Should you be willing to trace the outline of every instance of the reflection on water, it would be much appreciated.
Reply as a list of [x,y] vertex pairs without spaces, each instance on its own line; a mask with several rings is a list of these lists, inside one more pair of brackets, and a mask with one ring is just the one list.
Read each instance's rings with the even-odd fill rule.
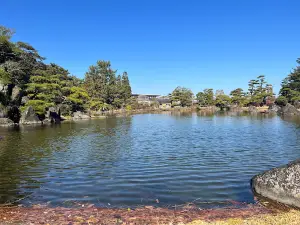
[[165,112],[161,114],[147,114],[124,117],[65,123],[57,126],[46,126],[11,128],[0,128],[0,203],[19,201],[24,204],[48,203],[52,205],[66,205],[73,201],[93,203],[100,206],[107,205],[117,207],[143,205],[157,205],[162,206],[180,204],[194,201],[204,207],[200,202],[212,202],[212,206],[230,199],[238,201],[253,202],[253,198],[249,185],[249,181],[253,175],[300,157],[300,120],[296,118],[282,118],[269,114],[250,115],[230,112],[213,114],[205,112],[191,113]]

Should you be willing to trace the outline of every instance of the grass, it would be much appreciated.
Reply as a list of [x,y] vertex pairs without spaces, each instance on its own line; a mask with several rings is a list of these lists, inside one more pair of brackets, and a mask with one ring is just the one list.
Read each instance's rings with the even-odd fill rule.
[[299,225],[300,223],[300,211],[292,210],[291,211],[277,214],[278,215],[268,214],[260,215],[244,219],[240,218],[232,218],[222,221],[216,221],[208,222],[200,220],[196,220],[190,223],[185,224],[188,225]]

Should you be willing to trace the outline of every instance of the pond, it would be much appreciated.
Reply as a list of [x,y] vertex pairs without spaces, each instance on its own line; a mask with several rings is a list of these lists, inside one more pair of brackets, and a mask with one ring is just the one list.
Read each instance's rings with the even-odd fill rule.
[[78,203],[83,204],[87,203],[102,207],[134,207],[143,205],[172,206],[192,202],[203,208],[221,206],[230,200],[249,203],[255,202],[250,187],[250,179],[256,174],[300,157],[300,120],[284,120],[277,116],[266,115],[248,116],[236,116],[229,114],[207,115],[192,113],[163,113],[161,114],[143,114],[124,117],[115,117],[74,122],[67,122],[59,125],[11,128],[0,127],[0,203],[12,202],[25,205],[46,204],[53,206],[72,206]]

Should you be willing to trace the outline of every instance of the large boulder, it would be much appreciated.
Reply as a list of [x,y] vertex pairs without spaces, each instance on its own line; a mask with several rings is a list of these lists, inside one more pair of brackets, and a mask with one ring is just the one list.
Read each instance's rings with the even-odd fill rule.
[[294,105],[296,108],[296,109],[300,109],[300,101],[296,101],[295,100]]
[[14,125],[14,122],[8,118],[0,118],[0,126],[10,126]]
[[21,90],[22,89],[17,86],[16,86],[12,88],[11,100],[16,103],[20,101],[21,99],[21,94],[22,96]]
[[251,185],[254,192],[264,197],[289,205],[293,206],[300,207],[300,159],[292,162],[284,166],[280,167],[270,170],[258,175],[254,176],[251,181]]
[[21,99],[21,104],[24,105],[29,101],[29,97],[27,96],[23,96]]
[[15,106],[9,106],[7,109],[7,117],[15,123],[19,123],[21,117],[21,113],[18,106],[14,105]]
[[257,113],[258,111],[257,107],[253,106],[249,106],[248,109],[249,112],[252,113]]
[[294,106],[288,103],[288,104],[285,105],[287,106],[281,107],[283,108],[279,111],[284,115],[300,115],[300,111]]
[[46,116],[45,114],[46,119],[47,119],[52,123],[60,123],[61,121],[60,108],[58,107],[50,107],[46,112]]
[[7,85],[5,85],[0,82],[0,92],[5,93],[7,92]]
[[90,115],[88,115],[80,111],[77,111],[73,113],[73,119],[77,120],[78,119],[90,119],[91,118]]
[[72,113],[72,106],[68,104],[62,103],[63,104],[59,104],[58,106],[60,110],[61,116],[70,116]]
[[23,113],[22,113],[20,121],[21,124],[34,124],[41,123],[40,119],[39,118],[36,114],[33,108],[31,107],[33,106],[28,106],[30,107],[27,107]]
[[276,113],[280,111],[281,109],[281,107],[275,104],[271,104],[269,107],[268,111],[272,113]]
[[7,110],[4,106],[0,104],[0,118],[6,118],[7,116]]

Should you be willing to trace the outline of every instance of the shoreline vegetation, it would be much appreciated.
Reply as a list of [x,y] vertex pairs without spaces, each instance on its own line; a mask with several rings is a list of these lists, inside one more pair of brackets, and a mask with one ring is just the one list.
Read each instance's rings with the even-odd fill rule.
[[[267,82],[265,76],[261,75],[254,79],[250,80],[246,91],[241,88],[237,88],[226,95],[223,90],[204,89],[195,95],[190,89],[183,87],[178,87],[171,93],[166,96],[153,95],[133,94],[130,85],[129,77],[126,71],[119,75],[109,61],[100,60],[88,68],[84,79],[80,79],[70,73],[64,68],[54,63],[45,64],[45,59],[34,47],[27,43],[19,41],[15,42],[11,40],[14,34],[12,29],[0,25],[0,125],[33,124],[44,124],[59,123],[64,120],[88,119],[92,117],[102,117],[109,114],[132,113],[152,111],[170,111],[177,110],[181,111],[200,110],[216,111],[221,110],[243,111],[267,113],[276,112],[286,115],[300,115],[300,69],[298,65],[282,82],[282,87],[277,98],[273,91],[273,86]],[[296,61],[300,65],[300,58]]]

